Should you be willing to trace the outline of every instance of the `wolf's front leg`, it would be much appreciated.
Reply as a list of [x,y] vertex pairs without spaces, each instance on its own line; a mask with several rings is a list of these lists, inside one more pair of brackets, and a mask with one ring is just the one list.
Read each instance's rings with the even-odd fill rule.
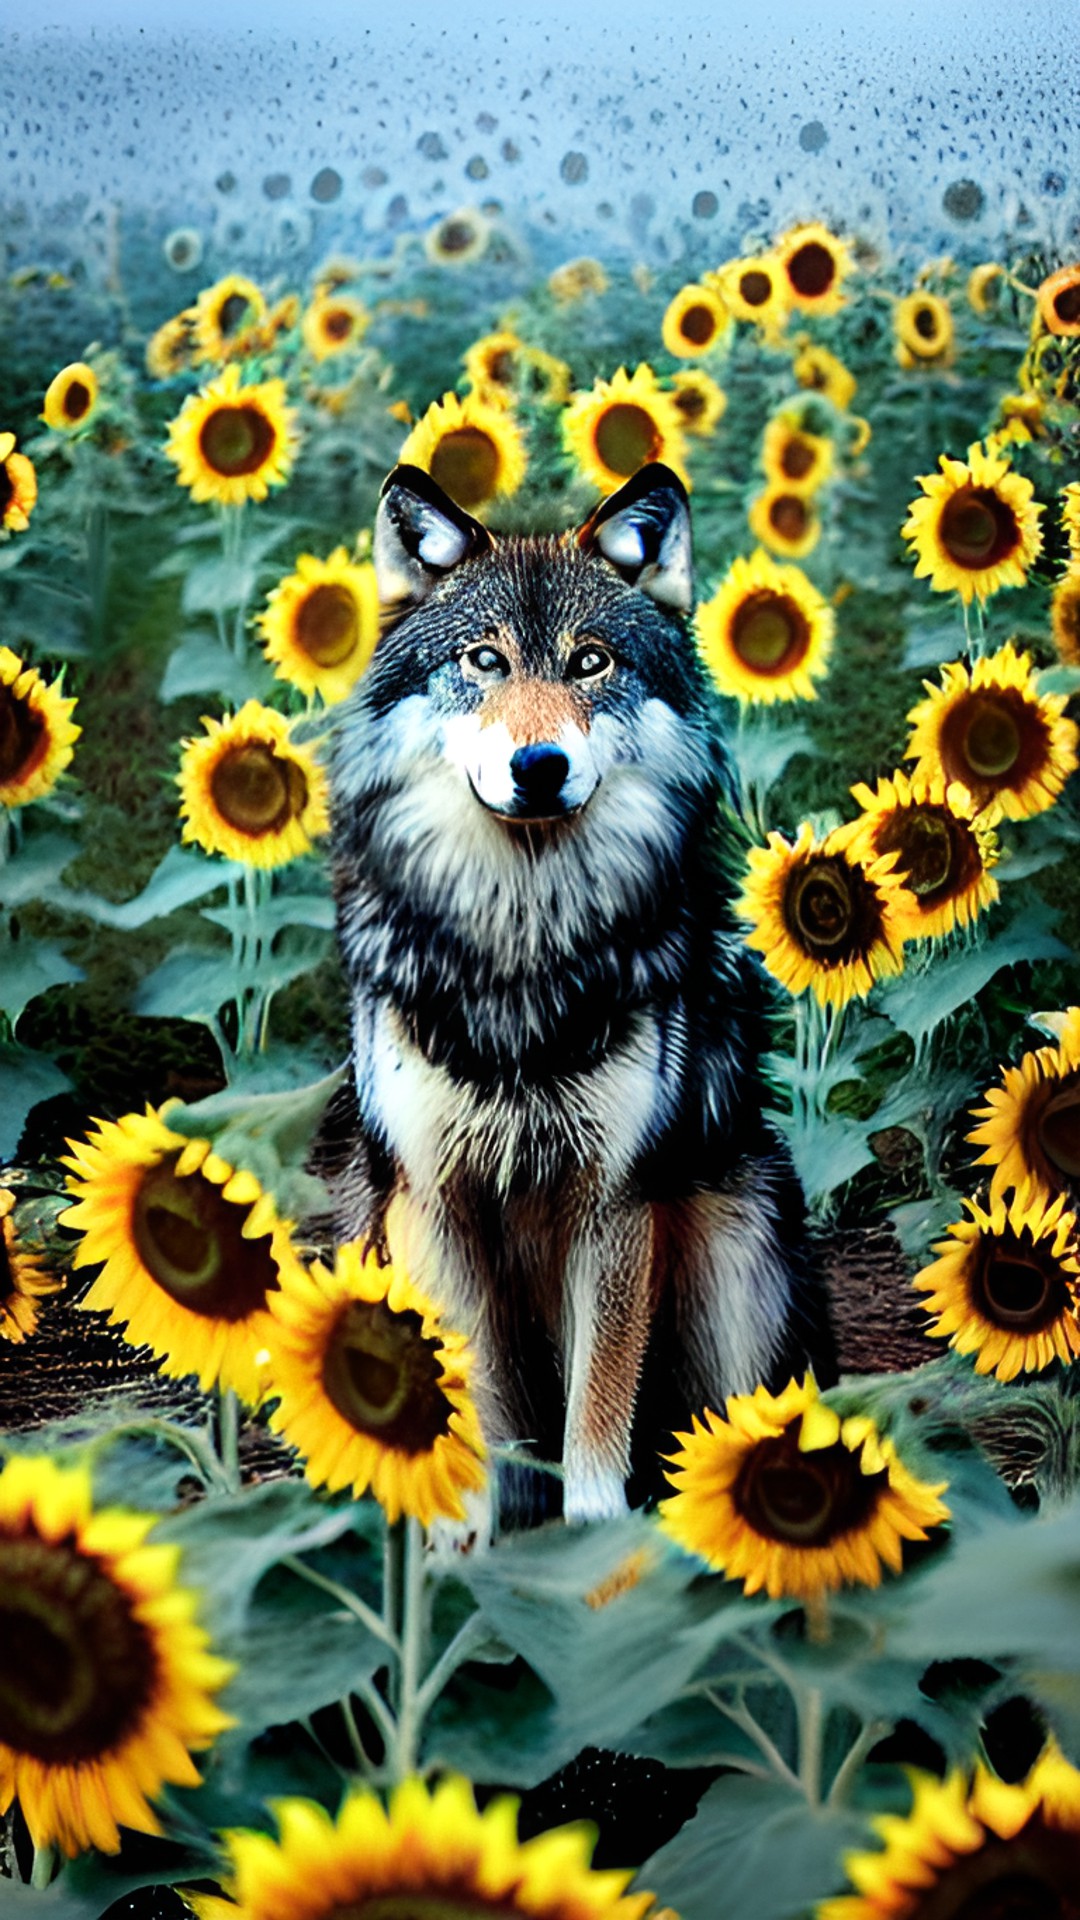
[[563,1456],[565,1518],[570,1525],[612,1517],[627,1511],[625,1484],[629,1468],[630,1437],[635,1401],[650,1328],[652,1298],[653,1222],[648,1207],[611,1207],[589,1214],[571,1246],[565,1277],[564,1330],[567,1406]]

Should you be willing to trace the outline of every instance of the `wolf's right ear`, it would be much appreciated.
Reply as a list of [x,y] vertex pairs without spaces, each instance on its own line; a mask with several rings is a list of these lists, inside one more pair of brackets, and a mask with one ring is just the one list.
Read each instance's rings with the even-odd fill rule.
[[401,611],[424,600],[440,580],[463,561],[490,550],[494,542],[485,528],[456,505],[423,469],[403,463],[392,471],[383,486],[374,529],[373,552],[380,604],[385,612]]
[[691,535],[689,505],[686,490],[678,476],[665,464],[655,462],[644,464],[621,488],[598,507],[576,536],[581,548],[598,553],[630,584],[638,587],[662,605],[687,613],[693,602]]

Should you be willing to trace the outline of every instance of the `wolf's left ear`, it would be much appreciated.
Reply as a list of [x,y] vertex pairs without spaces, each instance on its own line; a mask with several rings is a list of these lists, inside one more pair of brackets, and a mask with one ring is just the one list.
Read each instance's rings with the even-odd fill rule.
[[686,490],[677,475],[663,464],[654,461],[640,468],[622,488],[603,502],[577,534],[578,545],[605,558],[629,584],[637,586],[662,605],[688,613],[693,599],[690,515]]
[[463,561],[490,550],[493,543],[486,529],[454,503],[423,469],[402,463],[392,471],[383,486],[374,529],[373,554],[380,602],[384,609],[402,611],[426,598],[438,581]]

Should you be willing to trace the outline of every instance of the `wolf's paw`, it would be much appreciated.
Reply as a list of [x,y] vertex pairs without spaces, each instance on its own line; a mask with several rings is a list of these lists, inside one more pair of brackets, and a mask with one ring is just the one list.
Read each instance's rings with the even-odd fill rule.
[[449,1561],[461,1555],[487,1551],[492,1544],[494,1528],[493,1503],[490,1490],[486,1487],[476,1492],[466,1492],[462,1499],[467,1513],[462,1521],[440,1518],[433,1522],[427,1533],[428,1549],[437,1560]]
[[568,1525],[575,1526],[619,1517],[629,1510],[622,1476],[616,1471],[595,1466],[573,1467],[568,1461],[564,1468],[564,1517]]

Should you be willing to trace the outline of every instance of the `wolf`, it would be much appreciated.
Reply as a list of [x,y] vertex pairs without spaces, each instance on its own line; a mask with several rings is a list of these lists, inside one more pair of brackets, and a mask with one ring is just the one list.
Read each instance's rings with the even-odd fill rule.
[[373,538],[383,626],[369,669],[337,718],[332,763],[332,863],[340,942],[351,1005],[356,1130],[339,1187],[338,1233],[382,1247],[391,1202],[406,1220],[410,1274],[475,1345],[479,1412],[489,1443],[530,1443],[540,1459],[561,1460],[565,1519],[578,1524],[624,1512],[674,1425],[731,1393],[785,1382],[809,1361],[830,1374],[828,1318],[807,1258],[803,1199],[788,1156],[764,1114],[768,995],[733,915],[731,773],[717,709],[686,620],[692,605],[691,527],[686,492],[674,472],[653,462],[604,502],[578,531],[558,537],[495,537],[416,467],[398,466],[383,487]]

